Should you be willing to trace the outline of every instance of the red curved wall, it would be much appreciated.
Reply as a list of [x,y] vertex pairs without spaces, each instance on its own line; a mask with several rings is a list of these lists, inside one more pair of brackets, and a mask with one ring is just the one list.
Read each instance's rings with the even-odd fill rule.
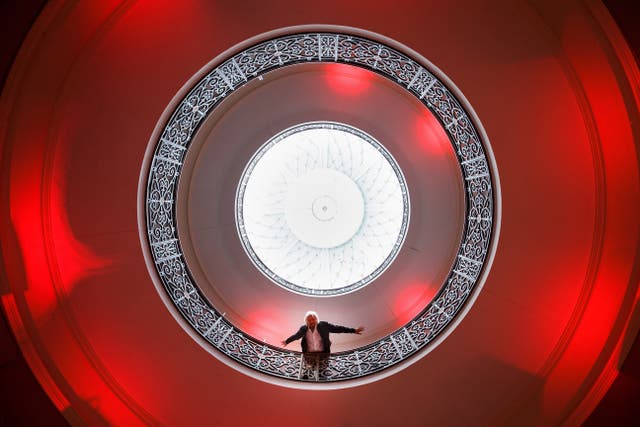
[[[137,420],[137,422],[148,420],[154,420],[155,413],[145,414],[143,410],[134,415],[126,413],[128,404],[130,407],[141,403],[142,400],[149,399],[154,397],[158,399],[168,399],[165,401],[155,401],[151,402],[147,401],[140,407],[147,408],[158,408],[163,405],[172,405],[171,393],[156,393],[151,389],[154,385],[142,384],[136,382],[136,376],[140,374],[140,378],[150,378],[154,368],[149,367],[149,372],[127,371],[126,358],[118,359],[123,365],[111,366],[107,375],[113,375],[114,372],[118,372],[115,383],[125,384],[129,391],[127,392],[139,397],[138,402],[126,403],[118,414],[118,411],[121,404],[118,400],[119,394],[111,395],[109,390],[102,390],[101,387],[106,387],[103,382],[95,382],[95,395],[100,397],[101,401],[92,400],[92,397],[87,395],[74,397],[64,385],[62,391],[59,390],[56,399],[56,391],[51,395],[52,386],[45,384],[45,388],[49,388],[49,395],[54,399],[60,410],[66,411],[66,416],[72,420],[79,418],[83,419],[91,424],[105,422],[125,423],[129,420]],[[81,281],[86,272],[109,267],[109,263],[103,258],[95,256],[83,249],[82,245],[73,245],[74,239],[67,234],[69,223],[74,224],[77,218],[71,217],[64,220],[64,215],[65,211],[72,215],[82,215],[82,209],[67,209],[64,200],[64,191],[67,191],[75,185],[79,187],[75,191],[82,192],[82,183],[64,183],[64,171],[68,164],[61,164],[57,165],[53,162],[54,167],[53,172],[56,179],[61,179],[60,187],[51,187],[49,196],[52,201],[60,200],[60,204],[54,203],[50,205],[54,212],[48,212],[54,220],[51,224],[53,231],[59,239],[56,244],[58,245],[57,253],[62,255],[62,259],[60,263],[62,280],[74,281]],[[22,401],[17,398],[20,393],[28,394],[33,393],[38,394],[37,388],[33,379],[29,377],[25,364],[21,362],[16,346],[11,344],[11,339],[7,330],[4,336],[8,345],[1,347],[7,349],[3,355],[3,359],[8,361],[3,366],[3,376],[9,380],[2,383],[5,391],[4,403],[8,406],[4,420],[18,423],[22,420],[28,419],[25,423],[32,425],[38,421],[44,424],[56,422],[63,424],[63,420],[52,415],[45,415],[43,418],[38,418],[37,412],[28,410],[23,405]],[[593,110],[594,122],[592,125],[596,127],[601,126],[598,130],[600,136],[604,138],[615,138],[617,135],[607,135],[607,132],[611,133],[615,133],[616,129],[610,124],[615,123],[616,113],[615,108],[611,112],[597,111],[598,107],[605,109],[613,105],[620,101],[616,99],[611,99],[610,102],[603,102],[602,105],[592,100],[597,99],[606,98],[609,94],[597,92],[599,88],[606,88],[607,86],[594,83],[601,79],[614,77],[603,75],[598,67],[590,67],[588,63],[580,63],[581,58],[588,58],[586,52],[583,57],[580,51],[583,48],[582,41],[571,39],[571,32],[568,31],[567,36],[563,39],[564,46],[572,52],[573,65],[579,72],[583,72],[580,77],[580,81],[584,85],[581,93],[587,101],[582,107]],[[527,411],[534,411],[529,415],[534,414],[545,413],[548,407],[553,407],[553,403],[548,401],[550,395],[544,395],[545,383],[554,389],[562,389],[561,384],[564,380],[568,383],[572,381],[571,375],[578,375],[579,370],[584,368],[577,365],[574,369],[574,365],[557,368],[553,368],[558,372],[561,377],[554,379],[551,367],[547,372],[548,377],[536,378],[535,374],[528,372],[526,368],[529,364],[530,360],[525,360],[527,356],[523,355],[519,365],[524,369],[513,369],[519,366],[498,366],[499,359],[480,359],[476,366],[478,372],[485,369],[489,372],[498,372],[505,376],[503,379],[505,384],[512,384],[520,381],[532,383],[540,382],[540,384],[532,388],[540,395],[528,396],[534,400],[539,399],[537,403],[531,407],[524,405]],[[503,225],[506,237],[504,245],[511,250],[517,250],[516,241],[507,237],[519,231],[524,225],[520,222],[516,221],[512,215],[507,215],[507,209],[511,212],[520,212],[516,218],[523,218],[522,213],[527,208],[513,203],[513,200],[521,200],[510,195],[517,193],[516,183],[513,178],[517,176],[516,169],[521,166],[514,164],[500,160],[520,158],[519,152],[514,148],[514,152],[510,152],[508,147],[501,147],[495,151],[497,160],[502,169],[501,174],[503,189],[505,193],[505,217]],[[591,418],[590,422],[596,425],[606,419],[610,421],[620,414],[621,408],[613,406],[621,402],[630,401],[637,398],[638,382],[637,368],[627,364],[622,366],[617,380],[612,387],[610,393],[603,401],[605,406],[599,407]],[[29,216],[35,212],[31,209],[38,209],[36,205],[31,206],[19,197],[22,194],[27,194],[29,184],[37,185],[29,180],[33,178],[26,172],[22,175],[18,174],[17,179],[25,179],[18,184],[25,186],[25,193],[17,192],[12,193],[13,198],[11,202],[13,206],[23,206],[21,213],[19,218],[13,218],[15,224],[17,224],[18,232],[25,236],[29,236],[32,223],[37,222],[37,218]],[[569,233],[566,237],[565,243],[575,243],[575,248],[571,247],[564,248],[567,257],[562,258],[562,262],[553,268],[559,269],[555,273],[563,280],[569,281],[571,278],[562,278],[562,266],[566,266],[565,262],[570,262],[575,261],[577,266],[580,262],[580,255],[583,245],[579,240],[584,238],[580,229],[581,226],[586,230],[590,228],[590,220],[583,218],[576,218],[574,234]],[[606,361],[609,355],[616,354],[623,358],[625,351],[629,348],[634,336],[625,336],[622,334],[620,340],[606,340],[601,357],[593,359],[585,357],[583,361],[586,364],[594,363],[599,366],[602,372],[608,372],[609,375],[617,370],[609,371],[603,368],[607,363],[619,366],[620,360]],[[577,169],[585,171],[585,175],[577,178],[575,177],[568,179],[576,179],[575,191],[578,192],[575,200],[579,200],[584,203],[587,211],[596,210],[596,223],[597,221],[597,209],[593,206],[598,206],[601,201],[597,198],[605,196],[592,195],[587,190],[582,198],[579,192],[583,190],[579,184],[581,181],[598,180],[598,174],[604,174],[608,171],[598,171],[598,167],[594,172],[580,163],[583,160],[578,160]],[[403,392],[414,390],[415,393],[420,393],[414,388],[420,385],[411,379],[411,372],[417,372],[409,370],[404,374],[403,381],[395,380],[385,380],[385,383],[376,387],[372,387],[370,393],[383,393],[386,395],[391,393],[395,394]],[[590,354],[594,347],[601,344],[595,344],[595,331],[593,336],[590,336],[588,332],[584,332],[586,335],[581,336],[577,335],[572,337],[572,343],[573,347],[570,346],[565,349],[565,353],[575,352],[576,356],[567,359],[573,364],[581,362],[580,354]],[[577,401],[570,404],[572,409],[568,410],[568,415],[564,415],[570,421],[576,418],[571,418],[573,411],[579,412],[576,408],[580,407],[582,399],[586,396],[594,395],[599,397],[598,391],[594,392],[588,387],[592,387],[596,384],[608,384],[608,381],[596,381],[597,373],[590,374],[591,378],[576,394]],[[542,307],[547,309],[556,310],[559,314],[562,310],[563,298],[574,298],[572,291],[567,291],[567,293],[558,295],[557,307],[550,307],[542,301],[537,301],[534,294],[530,295],[528,301],[523,307],[523,309],[533,311]],[[625,320],[616,320],[614,315],[610,314],[613,323],[606,327],[619,332],[624,329],[637,330],[638,313],[629,313],[626,326],[619,324]],[[594,304],[586,306],[585,312],[581,314],[583,321],[590,315],[589,310],[594,310],[593,319],[597,319],[588,324],[593,330],[599,326],[597,313],[613,309],[603,302],[602,304]],[[83,125],[73,122],[74,116],[64,116],[64,122],[67,126],[62,126],[57,130],[71,139],[74,138],[73,132],[81,132],[82,126]],[[493,379],[479,375],[469,383],[463,378],[459,378],[457,387],[466,388],[475,386],[481,388]],[[230,378],[235,378],[238,382],[225,385],[229,390],[242,394],[241,388],[253,384],[251,382],[230,374]],[[552,331],[540,330],[535,329],[538,325],[533,319],[527,326],[531,328],[528,332],[536,334],[536,338],[543,340],[548,332],[549,332],[549,340],[556,339]],[[342,396],[348,396],[349,402],[356,405],[366,405],[370,400],[366,398],[367,392],[358,395],[345,393],[339,394]],[[505,267],[501,267],[499,262],[495,274],[501,274],[508,278],[517,277],[517,266],[512,266],[511,269]],[[83,382],[78,379],[73,379],[74,372],[60,373],[53,372],[53,382],[60,386],[60,378],[66,378],[71,382],[76,381]],[[256,388],[264,391],[273,392],[279,395],[283,398],[289,398],[293,396],[294,400],[300,403],[304,402],[304,397],[291,395],[289,392],[280,394],[277,390],[275,391],[265,388],[258,384]],[[568,177],[559,175],[546,177],[546,185],[554,185],[554,179],[558,185],[565,185]],[[11,259],[11,253],[6,252],[2,254],[5,258],[5,269],[9,270],[11,276],[15,276],[16,272],[11,272],[12,261],[18,264],[22,261],[15,259]],[[571,152],[563,151],[562,147],[558,147],[558,151],[553,153],[553,159],[561,158],[567,160],[574,161]],[[628,302],[622,303],[621,311],[629,311],[632,306],[637,307],[637,300],[634,300],[635,294],[628,298],[620,298]],[[536,60],[531,60],[530,65],[535,72],[544,73],[547,65],[543,60],[538,60],[543,62],[536,63]],[[639,350],[636,338],[636,343],[632,350],[628,359],[629,363],[633,363],[637,364]],[[636,265],[631,278],[631,282],[627,290],[629,292],[637,289],[637,278],[638,274]],[[126,68],[128,60],[136,60],[132,57],[126,58],[123,62],[121,58],[114,57],[113,66]],[[605,292],[608,288],[606,286],[601,288],[594,287],[594,292],[599,292],[599,289],[603,289],[602,294],[596,296],[604,301],[608,298],[617,298],[619,296],[609,295]],[[567,206],[556,206],[550,211],[555,215],[561,215],[564,210],[569,211],[575,207]],[[476,87],[482,87],[480,82],[475,82],[471,79],[464,76],[464,72],[460,71],[459,73],[462,78],[468,85]],[[479,302],[480,306],[476,310],[476,312],[485,310],[490,311],[491,307],[488,302],[483,303],[481,299]],[[100,349],[100,356],[112,362],[116,359],[111,359],[107,349]],[[513,422],[518,419],[518,414],[507,414],[501,419]],[[155,114],[150,114],[150,117],[157,117],[161,113],[162,99],[158,99],[154,105],[157,105],[159,109]],[[405,418],[401,418],[408,423],[418,425],[415,421],[421,419],[409,415]],[[83,100],[80,96],[71,100],[77,102],[81,105],[86,105],[86,101],[93,95],[85,94],[88,98]],[[104,333],[108,334],[109,324],[94,324],[92,327],[103,329]],[[85,390],[90,390],[92,386],[91,379],[87,379],[87,384],[73,386],[79,388],[85,388]],[[507,329],[506,334],[513,334],[515,339],[517,335],[523,333],[522,329],[509,330]],[[121,218],[116,218],[116,221],[129,224],[130,219],[124,213]],[[624,23],[626,18],[633,22],[633,14],[626,12],[620,22]],[[534,237],[537,233],[543,237],[545,229],[534,229],[530,230]],[[547,9],[547,16],[567,18],[560,13],[549,13]],[[48,304],[46,296],[43,296],[41,300],[34,303],[44,305]],[[481,99],[482,90],[478,89],[468,91],[475,94]],[[524,56],[529,53],[526,46],[521,48],[523,49],[523,61],[530,60]],[[171,18],[168,16],[161,16],[162,19],[153,22],[166,22]],[[504,68],[505,72],[501,77],[508,79],[508,64]],[[22,169],[11,166],[18,171],[28,171],[30,166],[26,165]],[[344,407],[339,407],[338,412],[343,411],[348,414],[348,404]],[[379,22],[383,20],[382,15],[370,17],[374,22],[377,18]],[[44,409],[46,406],[43,402],[41,407],[43,411],[47,411],[51,414],[55,412],[50,409]],[[125,33],[119,33],[123,37],[135,37],[135,33],[129,34]],[[225,9],[223,12],[232,15],[238,11]],[[11,288],[3,289],[3,295],[7,295],[11,293]],[[161,353],[163,346],[159,342],[155,350]],[[464,331],[458,334],[464,336],[466,340],[471,340],[470,335],[465,335]],[[112,70],[116,75],[123,72],[122,68]],[[177,73],[178,66],[174,65],[176,69],[165,71],[169,73]],[[609,276],[613,281],[616,276],[615,271],[612,271]],[[584,24],[577,20],[572,23],[577,27]],[[518,116],[509,118],[516,121],[512,125],[518,127],[517,122]],[[3,173],[7,174],[7,163],[3,163]],[[538,102],[542,102],[545,100],[531,99],[532,105]],[[539,198],[542,203],[545,199],[539,194],[532,195]],[[535,160],[545,162],[546,156],[542,156]],[[114,344],[114,349],[118,349],[122,350],[121,344]],[[629,409],[622,409],[626,416],[630,415]],[[632,173],[626,179],[637,180]],[[474,342],[474,344],[481,347],[487,343]],[[249,419],[245,413],[240,419],[245,421]],[[621,260],[630,254],[628,253],[619,255]],[[557,124],[559,132],[563,131],[562,124]],[[624,181],[625,177],[617,177],[614,175],[612,179],[620,179]],[[520,296],[514,294],[510,297],[520,300]],[[548,165],[550,169],[554,169],[555,165],[550,162]],[[581,146],[574,147],[579,150],[588,150]],[[402,401],[395,400],[395,405],[401,405]],[[498,128],[489,123],[489,127],[494,130]],[[638,248],[627,248],[631,253]],[[103,6],[106,8],[112,6],[103,2]],[[22,388],[23,385],[32,384],[29,388]],[[518,407],[517,405],[522,403],[515,402],[513,410]],[[266,419],[264,417],[258,416],[257,421]],[[175,92],[177,88],[171,88],[168,92]],[[609,211],[615,211],[616,207],[609,207]],[[54,417],[58,421],[49,420],[49,416]],[[358,418],[351,418],[352,422],[357,422]],[[539,224],[534,221],[530,225],[535,226]],[[84,30],[81,25],[77,27],[80,31]],[[628,212],[634,212],[635,207],[632,207]],[[495,43],[502,43],[505,41],[495,40]],[[610,159],[604,159],[603,162],[614,161]],[[478,412],[478,401],[474,406]],[[603,233],[609,232],[609,229],[600,231]],[[37,239],[37,233],[30,239]],[[531,354],[531,360],[534,360],[536,356]],[[593,297],[593,295],[585,295],[585,298]],[[15,148],[19,155],[20,147]],[[610,155],[615,155],[615,150],[612,154],[605,154],[605,156]],[[152,85],[154,76],[150,76]],[[637,157],[637,145],[634,150]],[[96,199],[95,203],[99,205],[100,201]],[[456,389],[450,387],[449,390],[451,392]],[[47,400],[42,398],[42,394],[40,394],[42,402]],[[193,354],[198,358],[202,358],[202,356]],[[25,345],[23,340],[20,338],[22,345]],[[78,372],[82,372],[83,368],[79,368]],[[532,106],[532,112],[537,110]],[[124,182],[123,185],[127,185],[131,183]],[[56,188],[62,193],[56,193]],[[552,250],[563,250],[563,248],[559,249],[555,248]],[[9,313],[9,316],[15,316],[15,314]],[[433,359],[438,360],[437,354]],[[566,219],[561,218],[560,221],[566,221]],[[38,380],[43,381],[41,375]],[[273,420],[267,416],[266,420]],[[381,8],[377,11],[382,14]],[[129,345],[135,344],[132,340]],[[10,16],[7,14],[2,14],[2,16]],[[229,35],[230,39],[236,37]],[[543,4],[540,9],[545,9]],[[592,132],[592,130],[587,129],[587,132]],[[613,351],[613,346],[618,349]],[[508,395],[508,390],[503,391]],[[611,409],[606,409],[609,404]],[[567,22],[573,22],[569,18]],[[473,57],[473,53],[470,53],[470,57]],[[638,185],[635,181],[632,185]],[[3,282],[4,282],[8,278],[3,278]],[[471,334],[470,329],[466,333]],[[52,369],[49,366],[50,375]],[[562,391],[556,391],[560,395]],[[35,126],[34,132],[38,130]],[[545,276],[540,273],[541,278]],[[480,404],[483,400],[479,398]],[[453,405],[450,407],[454,408],[457,406]],[[96,413],[102,415],[91,415]],[[63,103],[69,100],[62,100]],[[63,156],[67,155],[69,153],[64,153]],[[79,118],[83,115],[79,113]],[[6,161],[6,156],[2,161]],[[192,352],[198,350],[188,350]],[[377,401],[375,397],[372,401]],[[108,401],[108,399],[113,399],[113,401]],[[404,411],[409,411],[405,407]],[[199,63],[197,60],[192,62]],[[132,86],[131,90],[136,89]],[[580,415],[577,419],[584,416]],[[65,135],[64,132],[70,132]],[[79,167],[73,165],[70,167]],[[77,233],[78,229],[73,231]],[[506,299],[510,296],[504,296]],[[5,305],[5,310],[7,309],[7,305]],[[54,383],[53,388],[57,386]],[[371,394],[369,398],[374,397]],[[81,156],[82,152],[77,155]],[[556,28],[560,28],[559,24]],[[68,80],[66,84],[70,84]],[[14,151],[13,155],[17,155]],[[12,307],[10,303],[8,307]],[[493,319],[495,320],[497,325],[497,319]],[[534,348],[531,352],[535,352]],[[562,364],[562,360],[558,363]],[[631,404],[630,408],[634,408]],[[505,411],[509,411],[508,407]],[[549,76],[550,80],[553,77]],[[115,106],[110,107],[115,109]],[[490,134],[495,136],[495,133]],[[84,230],[87,233],[91,232]],[[197,376],[192,377],[197,379]],[[550,409],[549,412],[554,412]],[[125,39],[120,41],[127,41]],[[64,187],[68,185],[71,187]],[[113,385],[113,383],[106,383]],[[630,39],[635,36],[631,36]],[[606,251],[606,249],[601,250]],[[575,259],[570,258],[575,257]]]

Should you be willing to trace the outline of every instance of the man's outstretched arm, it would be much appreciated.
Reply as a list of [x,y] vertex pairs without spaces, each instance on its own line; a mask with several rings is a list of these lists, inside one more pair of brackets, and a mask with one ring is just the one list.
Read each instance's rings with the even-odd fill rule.
[[338,325],[335,325],[328,323],[329,332],[334,333],[350,333],[361,334],[363,330],[364,332],[364,327],[360,326],[356,328],[352,328]]
[[296,333],[289,337],[285,340],[281,342],[283,346],[287,345],[291,342],[300,339],[304,336],[305,332],[304,327],[303,325]]

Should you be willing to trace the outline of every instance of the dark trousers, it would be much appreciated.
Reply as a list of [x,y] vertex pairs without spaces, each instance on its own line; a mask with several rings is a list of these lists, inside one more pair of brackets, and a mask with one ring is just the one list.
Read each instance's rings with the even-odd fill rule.
[[302,366],[302,379],[318,379],[322,377],[322,373],[328,368],[328,364],[329,358],[330,353],[326,352],[307,352],[303,354],[304,366]]

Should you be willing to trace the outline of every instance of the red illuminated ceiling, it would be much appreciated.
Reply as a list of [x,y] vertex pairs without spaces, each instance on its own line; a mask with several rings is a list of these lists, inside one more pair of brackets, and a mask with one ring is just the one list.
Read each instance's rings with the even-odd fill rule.
[[[87,424],[274,425],[289,419],[303,425],[316,425],[305,414],[331,407],[321,423],[363,425],[484,424],[579,424],[592,410],[615,377],[629,337],[637,334],[638,278],[634,268],[638,253],[640,194],[638,175],[638,69],[612,20],[600,3],[546,2],[427,4],[416,1],[384,4],[325,2],[315,10],[293,2],[256,6],[250,15],[242,3],[129,1],[79,3],[60,1],[48,3],[22,47],[2,96],[2,251],[8,286],[1,302],[30,368],[55,405],[71,421],[81,419]],[[455,82],[473,107],[489,138],[500,177],[502,216],[499,245],[484,288],[462,322],[436,349],[403,371],[373,384],[328,392],[285,388],[258,381],[227,367],[196,342],[174,319],[151,281],[139,240],[141,168],[152,132],[177,91],[210,60],[245,39],[276,28],[319,22],[363,28],[395,39],[425,56]],[[326,89],[357,100],[377,83],[359,70],[336,66],[338,73],[327,73]],[[267,322],[284,337],[298,327],[299,319],[274,300],[244,318],[250,324]],[[388,309],[399,317],[411,315],[432,292],[430,284],[416,279],[391,298]],[[441,147],[425,143],[424,150],[434,155]],[[337,345],[350,346],[349,337],[336,337]],[[340,323],[340,310],[334,309],[331,320]],[[371,323],[379,307],[370,307]]]

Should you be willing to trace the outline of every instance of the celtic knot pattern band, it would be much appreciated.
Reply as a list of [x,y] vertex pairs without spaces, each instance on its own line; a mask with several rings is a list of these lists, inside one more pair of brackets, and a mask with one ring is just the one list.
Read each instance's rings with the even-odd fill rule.
[[[477,285],[486,263],[494,228],[494,196],[492,171],[483,144],[469,115],[446,85],[424,66],[394,48],[359,36],[331,33],[304,33],[284,36],[259,43],[232,56],[207,73],[187,94],[172,114],[156,144],[148,175],[146,194],[146,225],[149,248],[158,276],[175,307],[196,332],[220,352],[237,362],[258,372],[280,378],[311,382],[332,382],[353,379],[376,373],[398,364],[425,348],[440,335],[460,311]],[[295,64],[312,62],[336,62],[367,68],[395,82],[422,102],[438,118],[451,140],[461,168],[465,189],[467,210],[461,243],[452,270],[437,296],[418,315],[396,331],[371,344],[349,351],[333,354],[326,360],[311,362],[298,352],[285,350],[264,343],[248,335],[225,319],[200,292],[189,271],[178,241],[175,204],[178,180],[189,145],[197,129],[217,105],[239,87],[271,70]]]

